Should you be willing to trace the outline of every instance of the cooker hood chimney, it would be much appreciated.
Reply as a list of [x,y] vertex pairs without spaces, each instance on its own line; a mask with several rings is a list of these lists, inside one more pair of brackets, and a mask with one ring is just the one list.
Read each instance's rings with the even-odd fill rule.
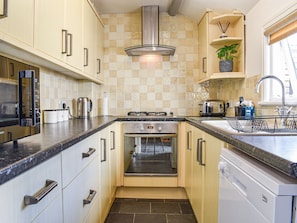
[[164,45],[159,45],[159,6],[155,5],[151,5],[153,6],[142,6],[142,45],[125,48],[125,52],[126,52],[128,56],[139,56],[149,54],[154,54],[166,56],[170,55],[174,55],[175,51],[175,47]]

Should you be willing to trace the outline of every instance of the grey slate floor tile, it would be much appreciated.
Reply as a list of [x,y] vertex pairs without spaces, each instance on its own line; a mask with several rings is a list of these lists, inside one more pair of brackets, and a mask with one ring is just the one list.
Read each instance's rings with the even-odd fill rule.
[[193,212],[192,208],[188,200],[170,199],[142,199],[126,198],[122,199],[120,198],[116,198],[110,210],[110,212],[105,222],[106,223],[197,223],[196,219]]

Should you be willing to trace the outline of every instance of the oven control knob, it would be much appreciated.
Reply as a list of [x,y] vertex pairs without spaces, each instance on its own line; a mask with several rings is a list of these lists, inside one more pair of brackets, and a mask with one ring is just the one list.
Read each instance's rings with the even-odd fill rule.
[[140,131],[144,131],[144,127],[142,125],[140,128]]
[[162,131],[162,127],[160,125],[158,128],[159,133],[160,132]]

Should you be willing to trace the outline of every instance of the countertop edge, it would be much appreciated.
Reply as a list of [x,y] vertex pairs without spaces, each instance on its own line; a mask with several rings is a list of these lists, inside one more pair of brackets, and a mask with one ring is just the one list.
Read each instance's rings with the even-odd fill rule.
[[[277,170],[284,174],[297,179],[297,164],[283,158],[275,155],[263,150],[263,149],[247,143],[239,139],[237,135],[232,134],[228,134],[215,128],[213,128],[208,125],[207,127],[200,121],[195,121],[191,119],[185,119],[192,125],[219,139],[235,147],[235,149],[239,150],[244,153],[261,162]],[[265,136],[266,139],[271,139],[274,137],[283,137],[281,136]],[[239,137],[248,137],[242,135]],[[254,137],[260,137],[258,136],[251,136]],[[297,143],[297,138],[296,141]]]

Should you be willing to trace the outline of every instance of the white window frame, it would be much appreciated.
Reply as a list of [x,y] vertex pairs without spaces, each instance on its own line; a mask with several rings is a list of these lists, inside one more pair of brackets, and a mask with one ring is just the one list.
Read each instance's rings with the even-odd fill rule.
[[[269,80],[265,80],[262,84],[263,89],[262,100],[259,104],[266,105],[280,105],[281,103],[281,97],[277,98],[273,96],[271,89],[272,81],[276,81],[271,79]],[[271,49],[269,43],[269,37],[265,35],[262,36],[264,37],[263,44],[263,51],[264,49],[263,56],[264,56],[263,61],[264,61],[263,72],[264,76],[266,75],[270,75],[272,74],[271,69],[272,69],[271,64]],[[296,4],[282,12],[271,20],[271,21],[264,26],[264,32],[269,29],[277,23],[285,18],[290,14],[296,11],[297,11],[297,4]],[[286,101],[286,105],[297,105],[297,97],[291,97],[285,96]]]

